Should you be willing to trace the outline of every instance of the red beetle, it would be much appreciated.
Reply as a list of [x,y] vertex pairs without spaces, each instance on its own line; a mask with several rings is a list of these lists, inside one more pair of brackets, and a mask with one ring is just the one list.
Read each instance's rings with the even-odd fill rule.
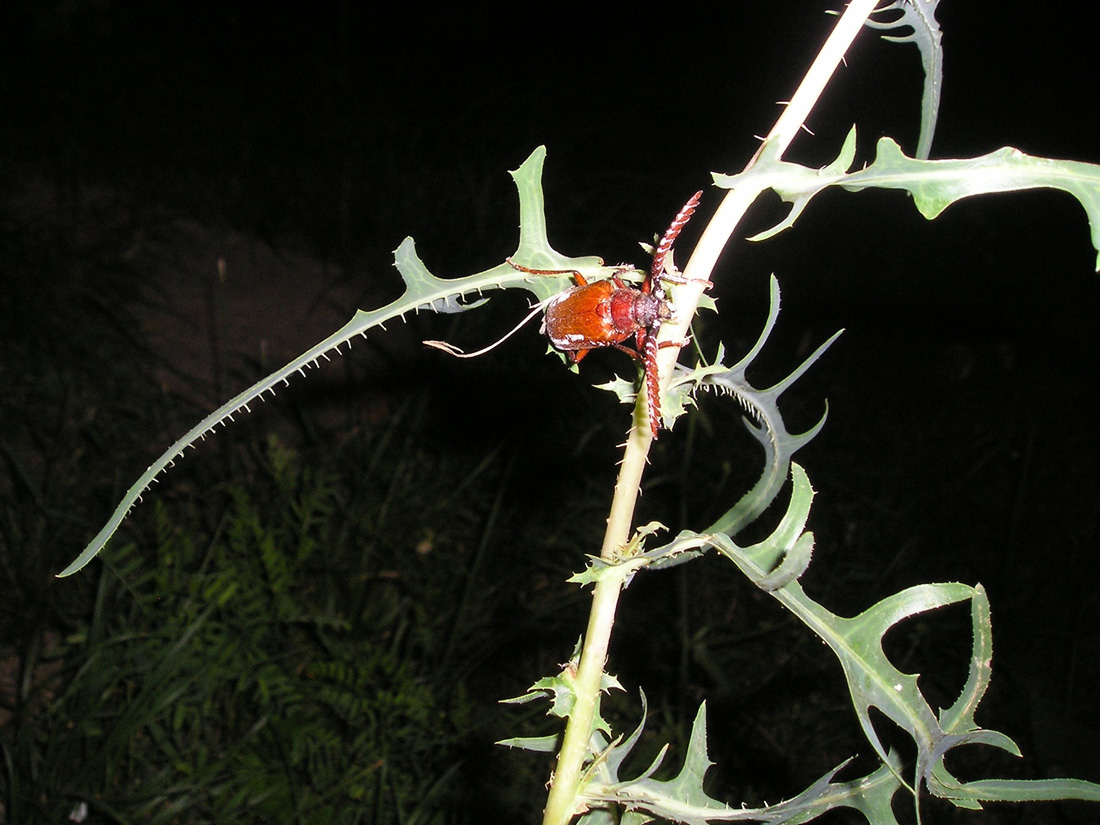
[[[652,266],[640,288],[626,284],[616,273],[609,279],[589,283],[580,272],[573,270],[545,270],[528,268],[508,259],[508,263],[517,270],[537,275],[571,274],[577,285],[552,298],[547,304],[541,329],[555,348],[568,354],[573,363],[578,363],[592,348],[615,347],[644,362],[648,401],[648,410],[652,435],[656,440],[660,423],[660,402],[656,356],[658,348],[657,335],[663,322],[672,318],[672,308],[664,295],[663,281],[686,282],[664,271],[665,261],[674,241],[697,207],[703,192],[699,191],[692,196],[676,216],[655,249]],[[623,344],[632,334],[635,338],[635,350]],[[669,346],[676,346],[675,342],[664,342]],[[630,271],[628,266],[619,271]]]

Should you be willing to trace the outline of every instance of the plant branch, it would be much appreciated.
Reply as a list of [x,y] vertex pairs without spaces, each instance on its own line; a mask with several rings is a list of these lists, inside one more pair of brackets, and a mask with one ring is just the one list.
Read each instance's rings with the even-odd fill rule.
[[[841,63],[852,42],[877,4],[878,0],[853,0],[842,15],[796,92],[762,143],[761,147],[745,167],[746,172],[754,166],[765,144],[774,143],[778,145],[778,158],[782,156],[798,134],[831,77]],[[661,327],[661,340],[683,341],[706,284],[710,279],[719,257],[740,221],[759,193],[756,188],[732,188],[721,203],[700,238],[684,270],[688,283],[676,291],[677,320]],[[664,387],[679,352],[674,346],[659,350],[660,375]]]
[[[577,672],[575,703],[567,723],[543,818],[544,825],[566,825],[581,811],[576,809],[586,756],[599,699],[599,694],[622,578],[606,575],[595,583],[592,607]],[[778,141],[781,155],[797,134],[850,45],[879,0],[852,0],[765,141]],[[683,340],[700,298],[723,248],[758,193],[735,188],[726,195],[702,236],[683,273],[691,282],[676,290],[677,321],[661,326],[661,340]],[[643,384],[636,403],[634,421],[627,440],[600,556],[609,560],[628,541],[641,481],[652,440],[647,418],[646,389]],[[679,349],[667,346],[658,353],[662,386],[666,386]],[[756,155],[745,168],[749,169],[756,162]]]

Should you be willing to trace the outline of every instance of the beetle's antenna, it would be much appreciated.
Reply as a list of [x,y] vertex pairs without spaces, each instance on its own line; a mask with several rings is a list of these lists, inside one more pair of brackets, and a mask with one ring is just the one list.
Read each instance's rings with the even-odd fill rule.
[[675,240],[698,206],[704,191],[700,190],[688,200],[674,219],[664,234],[654,252],[650,278],[654,281],[659,281],[663,273],[665,260]]
[[544,301],[534,307],[513,329],[495,342],[477,351],[470,353],[465,353],[459,348],[445,341],[428,340],[421,342],[426,346],[438,349],[458,358],[471,358],[480,356],[494,349],[516,333],[541,311],[544,307]]

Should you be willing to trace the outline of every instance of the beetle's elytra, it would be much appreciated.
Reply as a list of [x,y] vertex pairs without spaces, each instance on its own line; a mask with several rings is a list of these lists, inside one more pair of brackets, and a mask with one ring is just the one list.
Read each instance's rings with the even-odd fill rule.
[[[579,362],[590,350],[603,347],[615,347],[642,361],[645,372],[651,433],[656,439],[660,423],[660,401],[656,357],[658,348],[657,337],[661,324],[672,318],[672,308],[664,294],[663,281],[684,282],[665,273],[665,261],[674,241],[697,207],[702,195],[700,190],[692,196],[673,220],[655,250],[652,267],[639,289],[627,284],[616,274],[610,278],[589,283],[580,272],[573,270],[544,270],[527,268],[508,259],[508,263],[517,270],[537,275],[572,275],[577,285],[551,299],[547,305],[541,330],[556,349],[566,353],[574,363]],[[635,349],[622,343],[634,335]]]

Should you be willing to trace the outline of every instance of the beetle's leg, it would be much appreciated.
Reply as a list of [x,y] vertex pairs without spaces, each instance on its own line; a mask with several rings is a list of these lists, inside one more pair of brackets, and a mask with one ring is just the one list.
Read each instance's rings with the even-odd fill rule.
[[667,345],[676,346],[675,342],[664,342],[658,343],[656,337],[656,330],[639,329],[634,337],[639,349],[635,350],[619,343],[611,345],[642,362],[644,372],[648,403],[648,412],[653,439],[657,438],[660,421],[660,406],[658,372],[656,357],[658,349]]
[[658,283],[669,283],[679,285],[685,285],[693,282],[698,283],[703,283],[707,289],[713,287],[713,281],[702,279],[690,279],[686,277],[673,265],[673,269],[664,271],[659,278]]
[[644,360],[644,358],[640,351],[629,347],[620,343],[612,343],[611,346],[625,353],[635,359],[640,361]]
[[[618,289],[631,288],[635,287],[624,282],[620,276],[625,273],[632,272],[640,272],[637,268],[627,264],[621,264],[616,267],[609,279]],[[649,278],[643,279],[643,288],[645,281]]]
[[[644,330],[639,330],[636,334],[636,349],[631,349],[621,345],[615,345],[620,349],[631,354],[640,359],[639,353],[643,352],[645,348],[645,343],[651,335]],[[671,348],[681,348],[690,343],[690,338],[686,338],[679,341],[662,341],[657,344],[658,349]],[[651,337],[656,337],[654,333]]]
[[570,351],[568,354],[572,363],[576,364],[590,352],[590,349],[581,349]]
[[660,349],[671,347],[681,348],[689,343],[689,338],[678,341],[657,341],[658,324],[655,328],[638,330],[636,334],[637,351],[618,345],[614,345],[643,362],[647,393],[649,418],[654,441],[658,436],[658,431],[661,425],[661,411],[657,354]]
[[588,284],[587,280],[578,270],[558,270],[536,269],[531,268],[518,264],[509,257],[505,260],[511,267],[519,271],[535,275],[547,276],[564,275],[572,275],[578,286],[583,286]]
[[702,279],[690,279],[684,276],[678,269],[674,271],[666,271],[660,276],[660,281],[678,285],[685,285],[693,282],[698,283],[703,283],[707,289],[713,287],[713,281]]
[[[649,334],[644,330],[639,330],[636,337],[639,342],[639,348],[635,350],[621,343],[614,343],[610,345],[637,360],[642,362],[645,376],[648,404],[648,412],[653,439],[657,438],[661,420],[661,413],[656,355],[658,350],[667,346],[682,346],[676,342],[657,342],[655,335]],[[588,349],[581,352],[587,353]]]

